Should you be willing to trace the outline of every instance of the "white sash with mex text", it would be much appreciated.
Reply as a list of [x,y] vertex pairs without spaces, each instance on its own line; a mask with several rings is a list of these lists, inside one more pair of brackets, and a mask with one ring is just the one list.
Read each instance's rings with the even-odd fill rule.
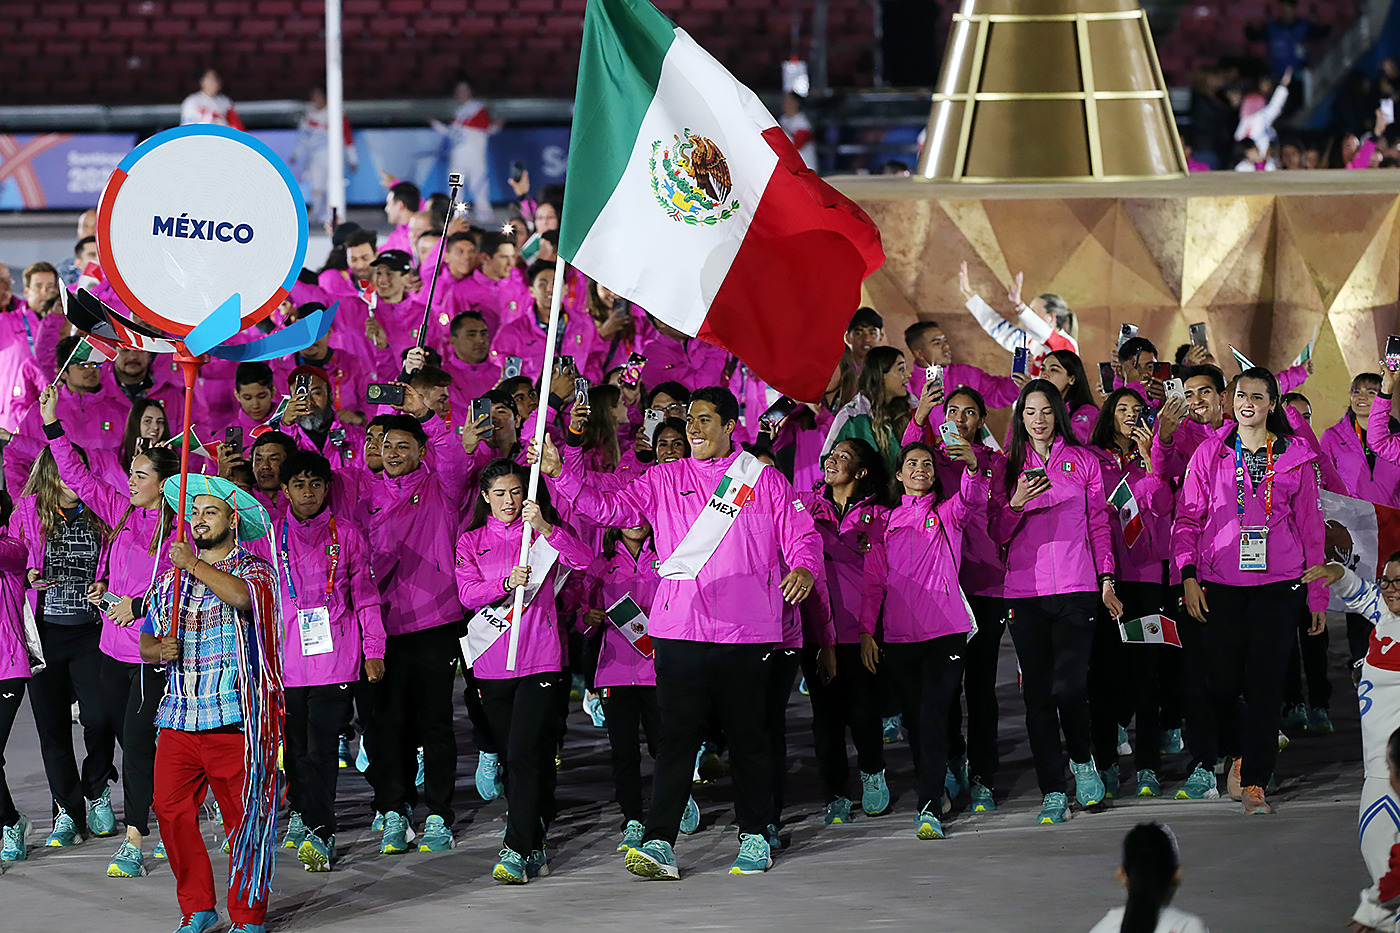
[[[513,592],[502,604],[488,606],[478,611],[469,621],[466,635],[460,639],[462,653],[468,669],[511,627],[514,601]],[[530,547],[527,562],[530,572],[529,582],[526,586],[522,612],[529,607],[558,559],[560,553],[542,536],[537,536]],[[551,596],[556,595],[567,580],[569,571],[566,567],[554,580]]]
[[742,452],[728,468],[704,508],[672,555],[664,561],[659,570],[659,575],[664,579],[685,580],[696,579],[736,520],[740,511],[753,497],[755,484],[766,465],[747,452]]

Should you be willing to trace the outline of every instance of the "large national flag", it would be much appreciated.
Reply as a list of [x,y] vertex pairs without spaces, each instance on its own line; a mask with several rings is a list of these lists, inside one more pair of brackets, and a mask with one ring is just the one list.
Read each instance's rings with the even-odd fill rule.
[[[1375,580],[1390,554],[1400,551],[1400,510],[1322,490],[1319,495],[1326,527],[1325,558],[1329,561],[1339,563],[1353,570],[1364,580]],[[1343,602],[1334,595],[1330,599],[1329,610],[1344,611]]]
[[858,306],[861,282],[885,260],[877,229],[865,212],[810,172],[781,128],[753,93],[646,0],[589,0],[586,12],[559,248],[564,259],[673,327],[730,351],[775,390],[806,402],[819,399],[840,357],[845,326]]

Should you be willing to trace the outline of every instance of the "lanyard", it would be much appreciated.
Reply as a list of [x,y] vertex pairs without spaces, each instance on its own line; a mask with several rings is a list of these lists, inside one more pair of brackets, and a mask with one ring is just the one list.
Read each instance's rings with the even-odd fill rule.
[[[280,554],[290,596],[295,604],[297,600],[297,595],[293,579],[289,557],[289,518],[284,518],[281,534]],[[339,550],[338,537],[335,518],[332,514],[329,520],[329,527],[331,543],[326,552],[330,558],[330,563],[325,592],[327,599],[332,594],[334,575],[338,564]]]
[[[1245,505],[1247,469],[1245,463],[1242,441],[1236,432],[1235,447],[1238,515],[1242,517],[1245,513]],[[1266,466],[1264,479],[1266,523],[1272,512],[1272,489],[1274,480],[1273,453],[1274,436],[1270,433],[1266,435]]]
[[1353,418],[1353,426],[1364,453],[1370,455],[1372,452],[1367,442],[1366,434],[1359,420]]

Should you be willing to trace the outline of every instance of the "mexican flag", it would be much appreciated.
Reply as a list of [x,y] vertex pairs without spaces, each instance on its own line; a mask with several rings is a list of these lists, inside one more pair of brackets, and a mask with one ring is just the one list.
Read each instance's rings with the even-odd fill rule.
[[753,93],[646,0],[589,0],[586,10],[559,249],[564,260],[678,330],[730,351],[776,391],[806,402],[819,400],[842,352],[845,327],[859,304],[861,282],[885,261],[878,230],[865,212],[810,172],[783,131]]
[[[1389,555],[1400,549],[1400,510],[1321,490],[1319,496],[1325,522],[1325,560],[1342,564],[1355,572],[1364,580],[1373,580],[1380,574]],[[1329,601],[1329,611],[1345,611],[1345,605],[1333,594]]]
[[1241,372],[1254,368],[1254,364],[1246,357],[1231,345],[1229,349],[1235,361]]
[[101,339],[86,333],[79,341],[68,359],[58,371],[60,376],[68,366],[92,361],[107,362],[117,359],[117,347]]
[[723,475],[714,494],[717,499],[741,508],[753,497],[753,490],[751,486],[738,480],[731,479],[729,475]]
[[1320,331],[1320,324],[1315,327],[1311,338],[1290,365],[1290,367],[1294,367],[1302,365],[1312,359],[1316,344]]
[[649,635],[649,619],[629,593],[619,599],[604,612],[607,618],[627,639],[638,652],[649,658],[654,657],[654,647]]
[[1181,647],[1175,621],[1164,615],[1155,614],[1118,623],[1123,643],[1166,644]]
[[1131,548],[1144,532],[1144,522],[1138,505],[1125,477],[1113,491],[1108,502],[1116,511],[1120,519],[1126,544]]

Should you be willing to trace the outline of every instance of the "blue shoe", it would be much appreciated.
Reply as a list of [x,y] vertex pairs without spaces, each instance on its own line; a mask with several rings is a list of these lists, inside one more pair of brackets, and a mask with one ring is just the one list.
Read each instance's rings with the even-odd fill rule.
[[804,696],[808,696],[810,695],[805,675],[800,681],[798,689],[800,694]]
[[1104,788],[1104,800],[1112,800],[1117,796],[1121,783],[1120,766],[1115,764],[1109,768],[1099,771],[1099,776]]
[[163,840],[157,843],[153,851],[153,859],[164,860],[168,858],[165,845]]
[[884,813],[890,805],[890,794],[885,777],[885,773],[882,771],[874,774],[860,773],[860,777],[862,785],[862,809],[868,816],[875,816]]
[[455,844],[451,831],[441,816],[435,815],[430,815],[425,822],[419,841],[419,852],[438,852],[450,850]]
[[364,738],[362,736],[355,760],[355,766],[358,771],[362,773],[367,772],[370,763]]
[[1119,725],[1117,732],[1118,743],[1117,747],[1117,751],[1120,756],[1127,756],[1132,754],[1132,746],[1130,742],[1127,730],[1124,726]]
[[970,800],[972,812],[980,813],[985,812],[995,812],[996,806],[992,790],[974,779],[970,786]]
[[769,847],[770,855],[775,854],[782,850],[782,843],[779,834],[779,830],[776,825],[771,823],[766,826],[764,834],[764,838]]
[[916,835],[918,839],[924,840],[943,839],[944,833],[939,818],[928,808],[923,808],[916,818]]
[[625,859],[626,869],[633,874],[649,880],[679,880],[679,873],[672,846],[663,840],[653,839],[627,851]]
[[62,807],[59,807],[52,831],[45,843],[45,847],[64,847],[74,845],[82,841],[82,838],[78,832],[75,823]]
[[107,787],[99,798],[87,802],[88,817],[87,821],[89,834],[98,837],[107,837],[116,833],[116,820],[112,809],[110,797],[110,787]]
[[643,841],[645,833],[645,826],[639,821],[630,819],[625,826],[622,840],[616,850],[624,853],[633,848],[639,847]]
[[1070,762],[1070,769],[1075,778],[1076,784],[1076,798],[1082,807],[1097,805],[1105,799],[1105,788],[1091,756],[1090,761],[1083,763]]
[[422,788],[425,782],[424,757],[423,749],[420,747],[417,751],[416,762],[417,760],[417,768],[415,778],[415,786]]
[[525,867],[527,878],[532,879],[547,877],[550,873],[546,851],[542,849],[532,851],[525,860]]
[[695,833],[699,827],[701,816],[698,805],[692,795],[688,800],[679,825],[679,831],[683,834],[689,835]]
[[266,933],[264,924],[237,923],[231,926],[229,933]]
[[1219,794],[1217,777],[1212,771],[1201,766],[1197,766],[1184,784],[1175,794],[1175,799],[1186,800],[1219,799]]
[[827,805],[824,817],[824,825],[841,825],[851,821],[852,801],[844,797],[838,797]]
[[187,914],[182,917],[180,924],[174,933],[203,933],[218,924],[218,915],[214,910],[210,909]]
[[949,800],[959,800],[969,791],[968,764],[965,758],[949,764],[945,776],[945,789]]
[[1154,771],[1146,768],[1138,770],[1136,775],[1137,785],[1135,796],[1142,797],[1158,797],[1161,793],[1160,783]]
[[524,858],[518,853],[511,849],[503,847],[499,852],[498,861],[492,873],[493,879],[502,884],[527,884],[529,879]]
[[343,734],[339,737],[338,748],[338,764],[339,768],[344,769],[350,766],[352,758],[349,747],[349,739]]
[[22,815],[17,822],[9,826],[5,826],[0,834],[3,838],[0,842],[0,861],[6,862],[27,860],[27,846],[26,839],[31,827],[30,821]]
[[334,857],[334,835],[330,836],[324,841],[313,832],[306,832],[297,852],[298,859],[308,872],[330,872]]
[[697,754],[694,782],[699,783],[707,783],[721,779],[724,775],[724,766],[719,756],[708,743],[703,743]]
[[284,837],[283,848],[295,849],[299,850],[307,835],[307,831],[300,813],[292,811],[289,815],[286,833]]
[[1314,708],[1308,712],[1306,730],[1310,734],[1316,735],[1333,734],[1334,728],[1327,710],[1323,708]]
[[1067,797],[1064,793],[1055,792],[1044,795],[1042,808],[1036,821],[1041,825],[1063,823],[1068,819],[1068,802]]
[[887,744],[899,741],[902,737],[902,720],[900,716],[895,716],[882,719],[882,733],[883,741]]
[[381,854],[400,854],[409,850],[409,838],[411,831],[406,816],[400,812],[389,812],[384,814],[384,826],[382,838]]
[[1302,703],[1289,707],[1282,718],[1282,728],[1301,731],[1306,729],[1308,724],[1308,713]]
[[606,729],[606,718],[601,697],[597,694],[590,691],[586,693],[583,702],[583,711],[589,715],[595,728]]
[[108,866],[107,876],[111,878],[134,878],[144,876],[147,872],[141,848],[128,838],[123,840]]
[[732,875],[745,875],[766,872],[773,864],[769,842],[762,835],[752,834],[740,834],[741,845],[738,855],[728,871]]
[[479,756],[478,764],[475,774],[475,786],[482,799],[488,801],[495,800],[502,796],[502,789],[498,781],[499,759],[497,754],[481,752]]
[[1164,730],[1160,733],[1159,748],[1160,754],[1164,756],[1179,754],[1184,751],[1184,746],[1181,728]]
[[372,832],[382,832],[384,828],[384,814],[376,810],[370,826]]

